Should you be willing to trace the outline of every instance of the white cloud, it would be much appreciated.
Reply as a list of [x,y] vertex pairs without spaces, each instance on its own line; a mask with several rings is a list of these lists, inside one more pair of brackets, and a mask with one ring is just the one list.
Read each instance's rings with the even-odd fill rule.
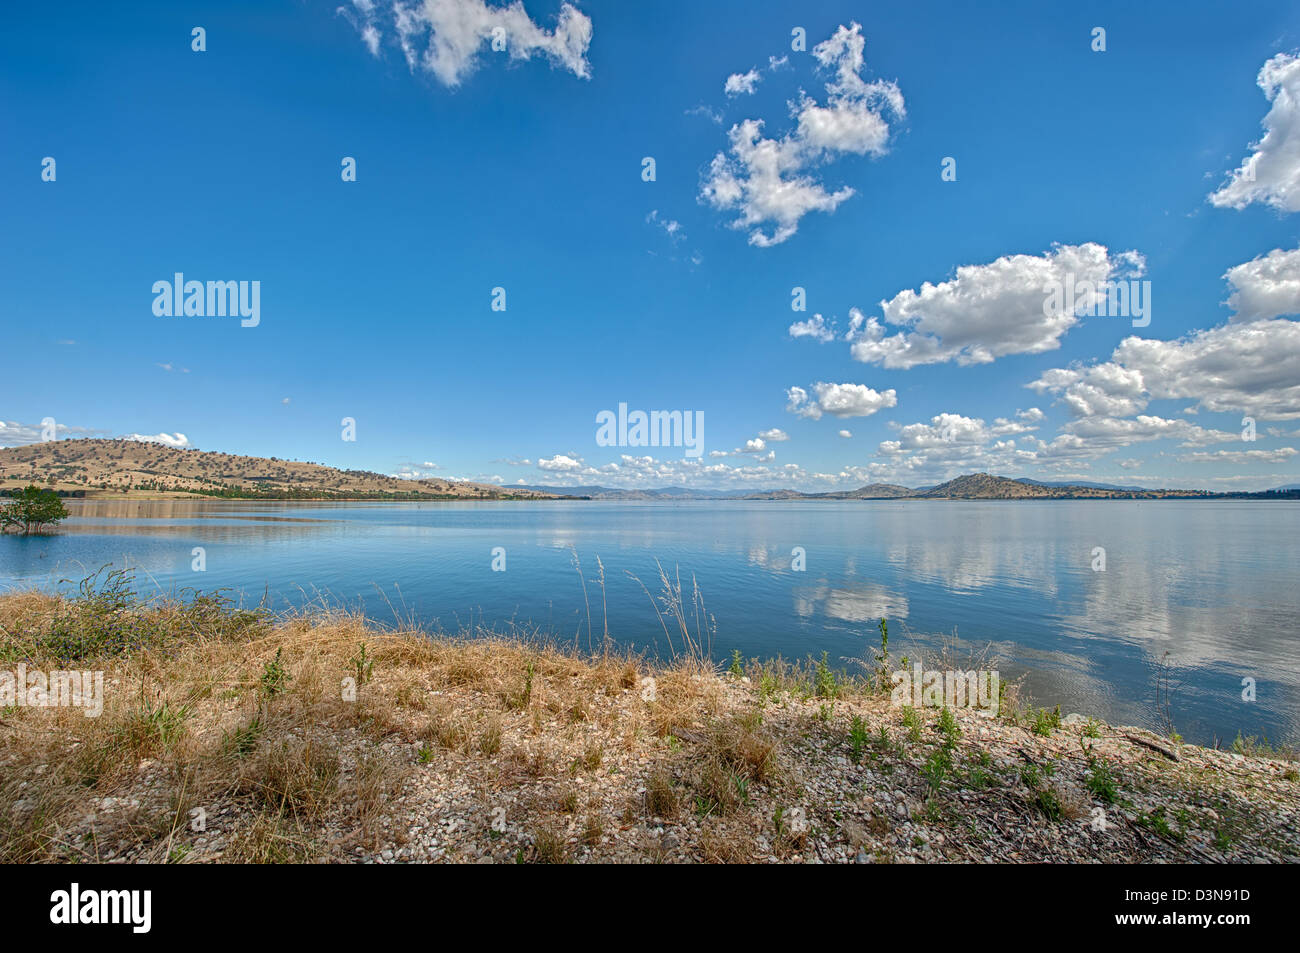
[[[354,1],[355,15],[349,14],[371,54],[378,55],[383,34],[379,26],[391,27],[411,71],[424,70],[448,87],[458,86],[475,68],[481,56],[506,55],[515,60],[530,60],[535,53],[545,56],[555,67],[565,69],[581,78],[590,78],[590,65],[586,56],[593,35],[591,19],[570,3],[562,2],[554,29],[549,32],[530,18],[521,0],[502,6],[490,6],[483,0],[421,0],[409,3],[393,0],[380,4],[368,0]],[[492,51],[493,38],[504,39],[505,53]]]
[[929,424],[915,423],[897,428],[899,439],[880,443],[881,452],[888,454],[949,448],[962,445],[978,446],[988,443],[991,437],[984,420],[953,413],[942,413],[933,417]]
[[1062,403],[1077,417],[1127,415],[1143,410],[1152,399],[1190,399],[1209,412],[1241,412],[1262,419],[1288,419],[1300,417],[1300,378],[1293,369],[1300,366],[1300,323],[1281,318],[1241,324],[1227,324],[1167,342],[1128,336],[1114,351],[1109,362],[1049,370],[1027,386],[1035,390],[1060,394]]
[[1242,322],[1264,320],[1285,315],[1300,314],[1300,248],[1288,251],[1276,248],[1267,254],[1229,269],[1223,277],[1229,282],[1233,289],[1226,303],[1234,310],[1233,322]]
[[1107,451],[1139,443],[1163,439],[1176,439],[1184,446],[1196,446],[1240,440],[1240,434],[1207,429],[1184,420],[1167,418],[1151,415],[1140,415],[1130,419],[1122,419],[1111,417],[1091,417],[1071,422],[1062,428],[1065,437],[1052,445],[1056,450],[1075,449],[1082,452]]
[[844,429],[838,431],[838,435],[842,438],[848,439],[852,437],[851,431]]
[[[0,418],[0,448],[22,446],[42,442],[44,428],[42,424],[24,424],[14,421],[5,421]],[[54,423],[54,439],[61,439],[72,436],[81,437],[103,436],[105,431],[81,427],[72,427]]]
[[1241,450],[1235,451],[1221,450],[1213,452],[1198,452],[1180,456],[1179,460],[1185,462],[1225,463],[1238,465],[1254,463],[1274,464],[1287,462],[1298,453],[1293,447],[1284,447],[1272,450]]
[[[859,361],[900,369],[951,361],[963,365],[984,364],[1009,354],[1040,353],[1060,347],[1060,338],[1079,321],[1074,309],[1045,307],[1050,287],[1063,287],[1071,276],[1076,286],[1090,281],[1096,287],[1114,278],[1130,277],[1145,270],[1142,257],[1133,251],[1111,255],[1104,246],[1092,242],[1079,245],[1056,245],[1046,255],[1008,255],[984,265],[964,265],[957,269],[955,278],[935,284],[924,282],[919,292],[907,288],[881,304],[883,321],[875,317],[863,320],[860,312],[855,313],[849,335],[852,356]],[[900,329],[891,334],[886,325]]]
[[686,236],[682,226],[679,222],[665,217],[661,217],[657,209],[651,211],[646,218],[646,222],[657,226],[663,230],[674,243],[683,240]]
[[724,84],[724,91],[727,96],[732,97],[752,94],[761,80],[761,75],[757,69],[751,69],[743,74],[737,73],[729,75]]
[[1123,367],[1114,363],[1103,363],[1085,367],[1050,369],[1026,386],[1038,392],[1060,394],[1062,402],[1074,417],[1102,416],[1128,416],[1145,409],[1149,401],[1141,372]]
[[722,113],[716,109],[704,104],[700,104],[684,111],[684,115],[700,115],[719,125],[723,123],[724,117]]
[[869,416],[883,409],[897,406],[896,391],[892,389],[880,392],[861,384],[817,382],[813,387],[814,397],[801,387],[793,386],[787,390],[787,411],[812,419],[820,419],[825,412],[840,418]]
[[[394,478],[416,480],[425,479],[433,476],[433,470],[438,468],[427,464],[419,466],[409,465],[400,465],[395,472],[388,474]],[[448,477],[453,482],[461,482],[459,477]]]
[[832,37],[814,48],[813,53],[821,67],[834,70],[834,80],[825,84],[827,97],[824,106],[805,94],[790,106],[794,129],[777,140],[763,136],[764,120],[747,119],[731,127],[729,151],[717,153],[701,185],[700,198],[718,210],[737,213],[729,226],[749,232],[749,243],[763,248],[784,242],[796,233],[800,218],[812,211],[831,212],[855,193],[849,186],[830,192],[812,173],[818,166],[842,153],[877,156],[887,153],[891,118],[902,118],[905,113],[903,98],[896,84],[884,81],[867,82],[862,77],[865,41],[857,23],[840,27]]
[[943,413],[933,416],[928,423],[919,422],[903,426],[891,424],[896,433],[896,439],[881,441],[876,454],[888,462],[870,464],[855,474],[860,478],[913,485],[928,482],[940,482],[958,474],[975,471],[1010,472],[1038,462],[1038,452],[1017,447],[1013,434],[1025,433],[1034,429],[1032,422],[1037,413],[1035,408],[1017,415],[1019,423],[1000,418],[991,427],[982,419],[955,413]]
[[156,443],[176,448],[185,448],[191,445],[189,439],[182,433],[170,434],[166,432],[152,435],[130,434],[125,435],[123,439],[137,442]]
[[537,465],[540,469],[555,472],[569,472],[583,469],[582,459],[562,454],[557,454],[552,457],[539,459]]
[[810,318],[805,320],[792,323],[789,328],[789,334],[792,338],[809,337],[822,342],[828,342],[836,338],[837,332],[833,324],[828,325],[821,314],[815,314]]
[[1207,198],[1214,206],[1241,209],[1255,201],[1288,212],[1300,211],[1300,55],[1280,53],[1267,60],[1256,79],[1272,107],[1262,121],[1265,135],[1251,146],[1252,152],[1232,174],[1226,184]]
[[[1163,439],[1177,439],[1190,448],[1240,439],[1239,434],[1208,430],[1183,421],[1144,415],[1131,420],[1101,417],[1072,422],[1049,443],[1032,434],[1046,417],[1037,407],[1017,412],[1014,419],[998,418],[990,425],[985,420],[956,413],[940,413],[929,420],[903,426],[892,424],[897,437],[880,442],[876,453],[887,462],[870,464],[864,471],[874,479],[913,484],[945,480],[961,473],[980,471],[1013,476],[1031,467],[1045,474],[1077,479],[1091,466],[1088,462],[1105,456],[1124,446]],[[1125,469],[1140,465],[1137,460],[1118,462]]]
[[789,440],[789,435],[779,428],[773,428],[759,433],[760,437],[770,442],[781,442]]

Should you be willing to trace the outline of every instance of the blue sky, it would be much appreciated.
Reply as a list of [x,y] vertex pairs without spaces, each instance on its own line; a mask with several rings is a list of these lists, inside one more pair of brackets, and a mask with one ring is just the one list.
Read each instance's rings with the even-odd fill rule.
[[[1282,3],[903,4],[667,3],[434,0],[423,2],[298,2],[21,5],[0,38],[3,319],[8,355],[0,385],[0,445],[38,440],[42,418],[56,419],[60,437],[142,435],[214,450],[312,460],[335,466],[514,483],[833,489],[880,481],[918,485],[977,470],[1045,479],[1256,489],[1300,481],[1300,58],[1300,8]],[[595,415],[618,407],[703,413],[705,455],[687,458],[680,448],[597,445]],[[178,271],[188,279],[260,281],[260,319],[155,315],[153,285]],[[1127,315],[1044,314],[1044,280],[1150,281],[1150,325],[1135,327]],[[357,181],[341,180],[342,158],[356,158]],[[792,311],[792,288],[805,289],[807,311]],[[356,441],[342,440],[342,417],[356,420]],[[944,158],[956,159],[956,181],[941,178]],[[505,288],[505,311],[491,309],[495,287]],[[55,181],[42,180],[44,157],[55,159]]]

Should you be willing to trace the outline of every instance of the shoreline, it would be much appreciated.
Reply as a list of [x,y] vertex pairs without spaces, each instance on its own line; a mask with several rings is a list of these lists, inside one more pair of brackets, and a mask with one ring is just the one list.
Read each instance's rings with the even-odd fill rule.
[[1294,761],[1208,749],[1072,716],[1021,710],[1012,698],[995,719],[968,709],[898,708],[877,687],[808,665],[753,661],[728,674],[689,657],[663,663],[628,654],[585,655],[528,641],[384,630],[340,612],[272,619],[235,610],[211,596],[189,605],[136,601],[106,585],[87,599],[67,600],[31,592],[0,596],[0,673],[16,668],[104,670],[103,715],[90,719],[74,708],[9,707],[0,713],[0,859],[29,861],[510,862],[1294,862],[1300,859],[1300,782]]
[[[1178,495],[1158,495],[1160,491],[1151,491],[1151,495],[1102,496],[1006,497],[872,497],[850,498],[800,497],[653,497],[529,496],[471,497],[416,495],[401,497],[359,495],[355,496],[281,497],[271,495],[227,496],[171,492],[133,491],[127,494],[98,490],[80,496],[70,495],[71,491],[60,492],[60,498],[66,502],[125,502],[129,503],[158,502],[289,503],[420,503],[425,502],[477,504],[486,503],[547,503],[566,502],[662,504],[698,503],[804,503],[808,504],[861,503],[937,504],[954,503],[1175,502],[1300,502],[1300,492],[1292,495],[1261,493],[1212,493],[1208,491]],[[0,494],[21,488],[0,486]]]

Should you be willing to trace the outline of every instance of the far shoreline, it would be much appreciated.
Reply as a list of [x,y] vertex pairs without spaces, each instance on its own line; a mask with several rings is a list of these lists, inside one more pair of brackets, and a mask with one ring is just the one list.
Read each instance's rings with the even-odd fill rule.
[[[463,503],[467,504],[584,502],[599,503],[796,503],[815,504],[838,503],[922,503],[1003,502],[1008,503],[1113,502],[1232,501],[1239,502],[1300,502],[1300,491],[1281,493],[1266,491],[1255,493],[1225,493],[1197,492],[1160,495],[1165,491],[1149,491],[1151,495],[1005,497],[929,497],[923,496],[832,498],[816,496],[788,497],[757,496],[673,497],[602,497],[559,495],[547,497],[504,496],[492,498],[424,495],[400,498],[364,496],[281,497],[272,495],[226,496],[177,492],[132,491],[127,493],[108,491],[93,491],[78,495],[56,491],[67,503],[90,502],[202,502],[319,504],[324,503]],[[18,487],[0,487],[1,496]]]

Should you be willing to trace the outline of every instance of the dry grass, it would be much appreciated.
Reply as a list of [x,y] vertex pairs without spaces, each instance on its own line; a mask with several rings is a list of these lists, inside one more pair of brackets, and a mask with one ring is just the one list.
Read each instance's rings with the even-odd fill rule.
[[[883,859],[915,852],[913,835],[898,835],[896,824],[914,824],[927,788],[921,769],[940,741],[932,723],[912,741],[885,699],[834,679],[818,664],[752,663],[741,678],[722,677],[696,654],[654,665],[637,656],[603,651],[588,655],[535,641],[434,635],[408,628],[378,629],[354,614],[318,609],[309,615],[274,619],[205,597],[186,603],[138,601],[121,578],[105,577],[70,601],[28,592],[0,597],[0,672],[20,664],[104,672],[104,712],[89,719],[79,709],[18,707],[0,710],[0,862],[325,862],[402,859],[528,861],[693,859],[728,863],[813,857],[833,837]],[[934,806],[944,810],[1003,810],[1009,802],[1034,823],[1010,825],[1020,850],[1048,823],[1083,829],[1090,809],[1076,736],[1041,737],[1009,726],[1010,740],[963,735]],[[1251,837],[1251,856],[1291,856],[1287,838],[1269,818],[1279,806],[1232,795],[1233,845]],[[1051,787],[1063,821],[1044,821],[1016,773],[1028,750],[1058,765]],[[1127,780],[1151,757],[1113,735],[1099,740]],[[872,735],[861,764],[849,764],[849,722],[863,717]],[[1158,762],[1146,784],[1125,787],[1126,798],[1174,790]],[[1272,791],[1293,792],[1294,776],[1264,764]],[[1148,839],[1115,850],[1182,850],[1182,845]],[[846,772],[876,771],[872,786],[846,782]],[[881,783],[896,789],[889,807],[872,802]],[[957,799],[978,772],[983,779],[969,799]],[[1035,850],[1059,850],[1060,840],[1047,838]],[[965,835],[950,825],[949,843]],[[976,760],[992,748],[995,761]]]
[[117,501],[149,499],[193,499],[193,493],[213,493],[232,486],[251,493],[277,493],[312,499],[340,495],[493,499],[506,497],[541,498],[549,495],[532,491],[505,491],[496,486],[437,479],[406,480],[371,472],[338,469],[315,463],[177,448],[120,439],[81,438],[45,442],[0,450],[0,488],[11,489],[34,483],[65,492],[76,492]]
[[[666,705],[611,707],[612,698],[634,697],[644,666],[638,657],[613,653],[584,658],[554,646],[495,638],[435,638],[416,630],[378,631],[355,615],[337,611],[275,620],[214,603],[140,602],[128,595],[129,576],[96,580],[78,601],[25,592],[0,598],[0,661],[105,672],[105,706],[100,718],[87,718],[77,709],[20,707],[0,712],[0,861],[104,860],[125,855],[155,861],[186,859],[205,830],[190,812],[221,816],[224,835],[212,859],[275,862],[340,859],[358,843],[374,843],[402,806],[403,792],[423,765],[455,764],[490,788],[538,782],[559,790],[570,778],[603,775],[614,745],[623,753],[654,738],[650,722],[665,726],[703,717],[708,707],[694,667],[683,666],[660,673]],[[615,819],[584,808],[574,788],[539,811],[536,840],[527,858],[555,863],[569,856],[551,813],[578,817],[577,841],[596,846]],[[371,665],[357,679],[361,644]],[[357,680],[354,698],[347,697],[347,678]]]

